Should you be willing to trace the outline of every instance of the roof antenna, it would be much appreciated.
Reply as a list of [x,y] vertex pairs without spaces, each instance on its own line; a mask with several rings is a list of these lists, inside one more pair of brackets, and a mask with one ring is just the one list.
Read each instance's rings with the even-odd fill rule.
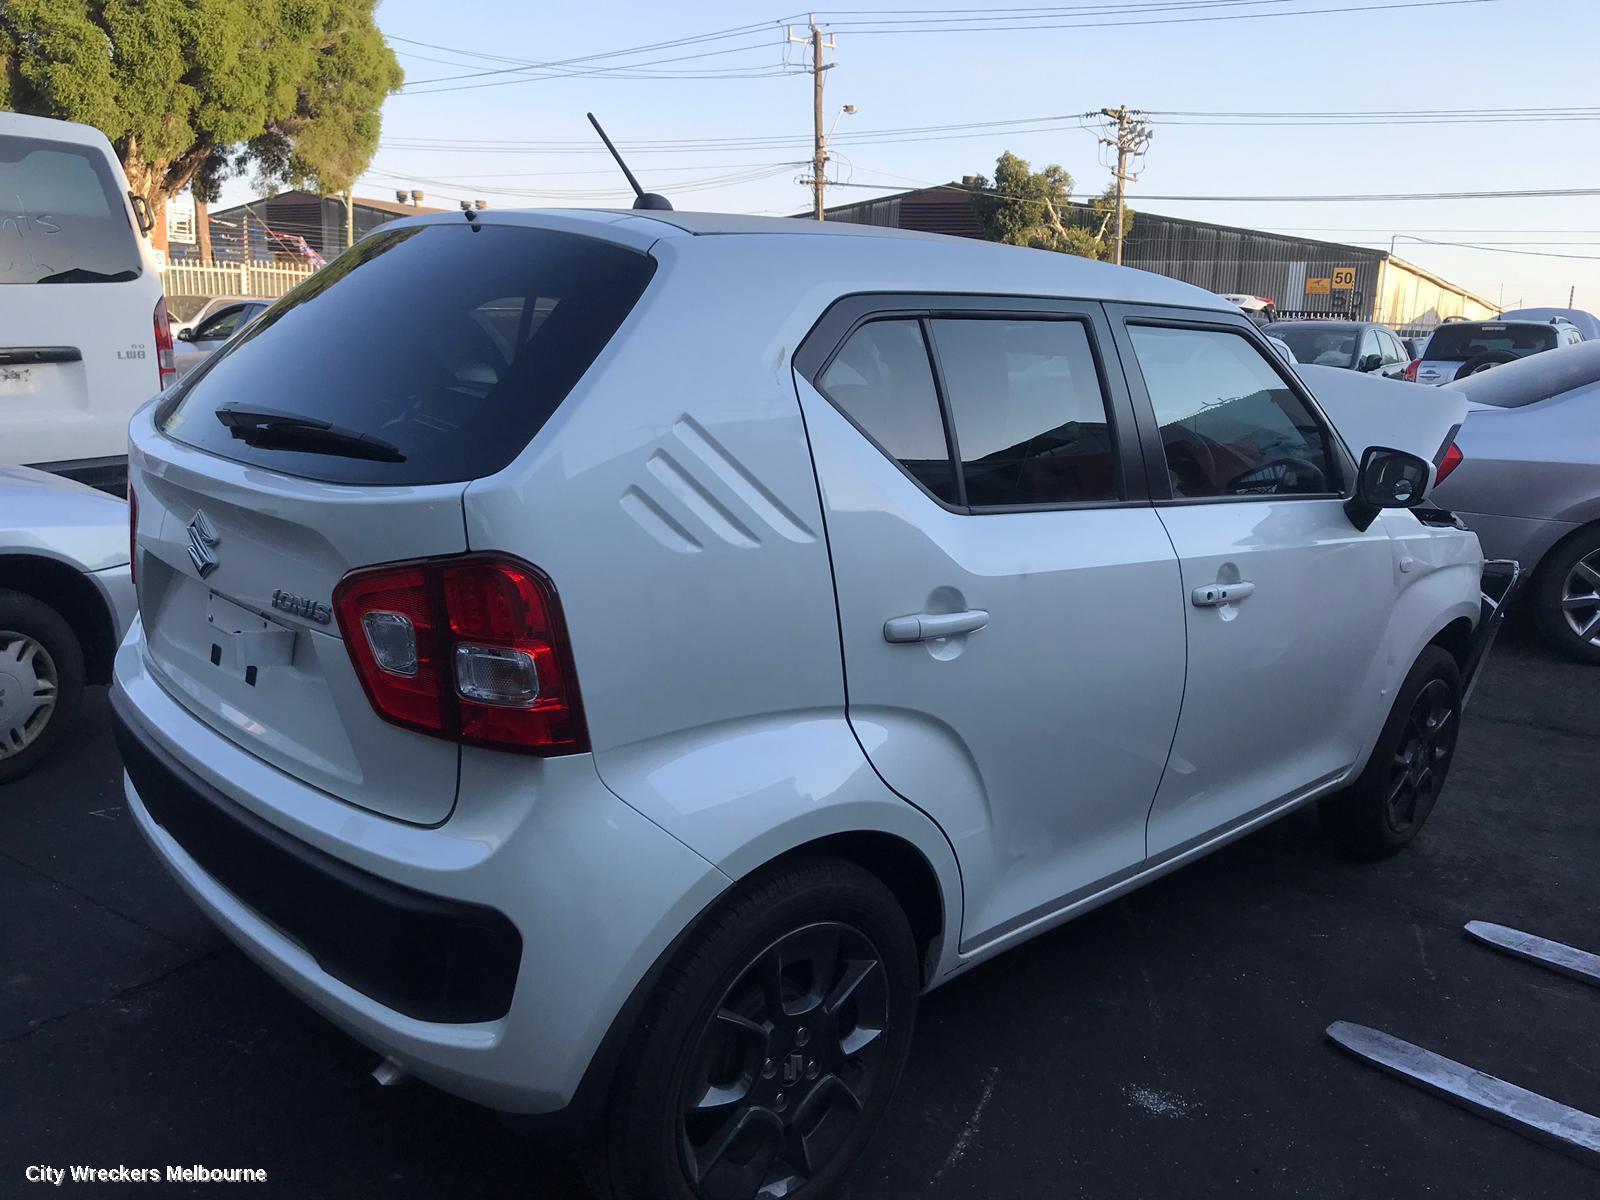
[[636,194],[636,199],[631,207],[640,210],[672,210],[672,205],[663,195],[644,191],[591,111],[586,115]]

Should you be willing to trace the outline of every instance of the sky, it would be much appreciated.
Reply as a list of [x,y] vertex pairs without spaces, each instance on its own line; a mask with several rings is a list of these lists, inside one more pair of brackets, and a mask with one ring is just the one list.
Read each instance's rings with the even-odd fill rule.
[[[1073,0],[1047,7],[879,0],[896,7],[816,13],[833,43],[824,99],[830,123],[847,103],[860,111],[837,116],[830,174],[829,205],[988,173],[1002,151],[1067,168],[1081,192],[1098,192],[1110,179],[1097,138],[1076,115],[1121,104],[1151,112],[1153,137],[1128,200],[1150,211],[1388,249],[1447,279],[1498,303],[1566,305],[1600,311],[1600,196],[1292,202],[1155,199],[1167,196],[1316,196],[1600,188],[1600,0]],[[407,74],[408,86],[384,105],[382,145],[356,194],[391,199],[396,188],[423,190],[428,205],[482,197],[493,207],[626,205],[632,195],[594,137],[583,114],[596,112],[646,188],[667,194],[678,208],[786,214],[806,209],[813,93],[807,46],[785,44],[786,24],[805,37],[808,14],[718,0],[590,4],[384,0],[376,16]],[[1590,107],[1584,119],[1412,121],[1428,110],[1552,109]],[[1316,125],[1267,113],[1383,113],[1360,124]],[[604,58],[592,56],[745,27],[725,37]],[[250,197],[246,181],[230,183],[227,202]],[[994,129],[895,131],[998,122]],[[1429,242],[1498,243],[1496,250],[1433,245]],[[585,61],[531,72],[522,64]],[[743,144],[684,145],[706,139],[743,139]],[[1244,112],[1245,118],[1175,115]]]

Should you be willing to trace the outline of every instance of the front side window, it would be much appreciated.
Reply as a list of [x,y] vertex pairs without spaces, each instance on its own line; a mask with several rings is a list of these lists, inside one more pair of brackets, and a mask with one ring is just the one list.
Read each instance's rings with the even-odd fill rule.
[[1226,331],[1131,324],[1128,328],[1138,365],[1155,412],[1173,496],[1183,498],[1333,494],[1343,489],[1340,461],[1331,436],[1318,417],[1245,337]]
[[211,341],[222,340],[231,337],[244,319],[249,310],[248,306],[241,305],[226,309],[209,318],[198,328],[193,336],[193,341]]
[[934,496],[952,505],[958,502],[958,493],[935,382],[920,323],[912,318],[872,321],[853,332],[817,381],[817,388]]
[[944,382],[969,507],[1076,503],[1119,499],[1116,452],[1104,396],[1085,324],[1077,320],[993,319],[934,319],[930,325]]

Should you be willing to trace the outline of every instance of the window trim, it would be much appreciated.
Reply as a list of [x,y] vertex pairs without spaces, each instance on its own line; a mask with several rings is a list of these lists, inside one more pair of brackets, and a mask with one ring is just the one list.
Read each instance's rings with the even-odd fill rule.
[[[1140,429],[1115,342],[1115,334],[1103,303],[1094,300],[971,293],[864,293],[840,297],[829,306],[796,348],[792,361],[794,371],[935,505],[956,515],[978,517],[1019,513],[1138,507],[1150,504],[1140,448]],[[1120,496],[1116,499],[974,506],[966,504],[966,483],[945,378],[930,322],[941,319],[1073,320],[1083,324],[1108,416]],[[863,326],[878,320],[915,320],[928,353],[959,502],[952,504],[934,494],[840,404],[827,395],[818,382],[852,335]]]
[[[1159,507],[1264,502],[1348,500],[1354,493],[1357,474],[1356,460],[1339,431],[1306,386],[1241,313],[1239,320],[1224,312],[1204,312],[1148,305],[1108,303],[1106,307],[1133,401],[1151,503]],[[1247,340],[1288,389],[1300,399],[1328,433],[1342,478],[1340,491],[1264,495],[1173,497],[1155,411],[1127,328],[1133,325],[1149,326],[1231,334]]]

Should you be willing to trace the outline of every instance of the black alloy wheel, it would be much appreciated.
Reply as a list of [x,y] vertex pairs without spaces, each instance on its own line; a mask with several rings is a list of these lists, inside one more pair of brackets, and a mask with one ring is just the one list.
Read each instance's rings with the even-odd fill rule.
[[1454,691],[1445,680],[1436,678],[1428,682],[1417,695],[1405,719],[1401,740],[1393,756],[1385,786],[1385,812],[1390,828],[1397,834],[1406,834],[1426,819],[1437,799],[1446,777],[1455,746],[1459,715]]
[[837,1156],[850,1140],[874,1090],[884,1084],[884,1054],[890,1022],[889,987],[881,955],[866,935],[849,925],[831,921],[811,924],[786,934],[754,956],[727,989],[701,1030],[679,1101],[680,1152],[685,1175],[702,1200],[763,1200],[794,1195]]

